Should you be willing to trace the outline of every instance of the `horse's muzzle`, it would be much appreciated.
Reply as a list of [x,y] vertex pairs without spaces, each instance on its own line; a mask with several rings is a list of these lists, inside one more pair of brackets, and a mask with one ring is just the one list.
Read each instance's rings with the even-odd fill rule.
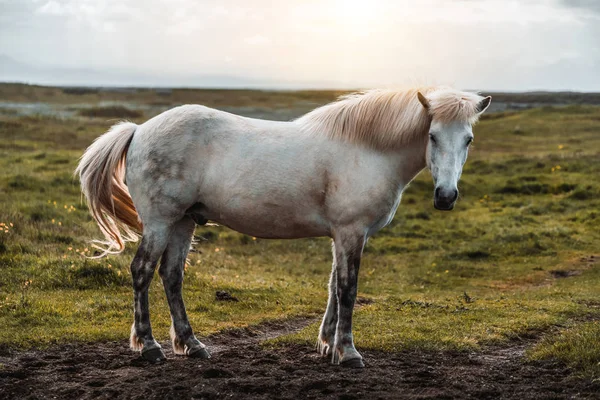
[[434,194],[434,207],[439,210],[445,211],[449,211],[453,209],[456,201],[458,197],[458,189],[445,189],[440,187],[436,187]]

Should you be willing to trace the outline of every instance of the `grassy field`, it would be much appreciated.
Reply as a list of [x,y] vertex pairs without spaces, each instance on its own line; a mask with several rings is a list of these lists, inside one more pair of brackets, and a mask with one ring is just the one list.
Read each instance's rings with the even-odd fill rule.
[[[431,204],[432,182],[425,171],[409,186],[393,223],[369,241],[360,273],[359,292],[364,304],[356,312],[355,336],[357,348],[383,349],[474,350],[487,345],[505,345],[528,338],[533,343],[527,354],[530,359],[557,359],[573,367],[577,374],[593,379],[600,379],[600,269],[598,248],[600,216],[600,107],[578,105],[489,114],[475,127],[475,142],[460,184],[461,197],[453,213],[436,212]],[[114,122],[109,111],[99,109],[67,118],[3,113],[0,120],[0,349],[23,348],[67,341],[126,340],[132,320],[132,300],[129,266],[136,245],[130,245],[124,254],[93,261],[84,256],[94,254],[89,242],[100,234],[81,199],[78,183],[71,174],[86,146]],[[199,335],[270,320],[323,313],[326,301],[326,285],[331,264],[330,243],[325,239],[282,241],[257,240],[222,228],[199,228],[196,232],[198,243],[187,267],[184,294],[192,323]],[[53,87],[40,94],[23,94],[10,85],[2,85],[3,99],[65,103],[83,101],[92,104],[109,100],[144,103],[162,100],[164,105],[190,102],[243,107],[257,106],[274,110],[327,102],[336,96],[332,92],[275,93],[240,91],[182,91],[178,98],[152,93],[111,95],[103,93],[66,93]],[[159,277],[151,285],[151,312],[156,339],[167,339],[170,317]],[[299,333],[274,340],[274,344],[290,342],[314,343],[318,326],[317,322]],[[240,302],[215,301],[216,290],[227,290]],[[128,114],[138,123],[152,115]]]

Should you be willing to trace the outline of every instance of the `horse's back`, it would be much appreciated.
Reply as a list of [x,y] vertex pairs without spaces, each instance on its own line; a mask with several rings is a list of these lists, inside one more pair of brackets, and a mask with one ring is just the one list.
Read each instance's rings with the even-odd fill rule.
[[[139,126],[129,149],[127,163],[127,181],[137,208],[160,208],[159,214],[174,213],[201,203],[205,213],[204,217],[230,226],[240,231],[258,236],[319,236],[328,234],[328,228],[321,225],[323,216],[324,165],[319,155],[320,140],[311,139],[301,133],[290,123],[251,119],[201,106],[187,105],[167,111]],[[281,227],[272,226],[268,232],[263,232],[259,225],[274,215],[280,215]],[[296,229],[290,229],[289,221],[310,221]]]

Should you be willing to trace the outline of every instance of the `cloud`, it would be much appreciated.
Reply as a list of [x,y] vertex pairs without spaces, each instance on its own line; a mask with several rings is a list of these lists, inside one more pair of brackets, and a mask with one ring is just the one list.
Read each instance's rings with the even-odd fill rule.
[[600,1],[572,0],[421,0],[289,0],[284,2],[227,0],[0,0],[0,53],[33,65],[52,65],[71,68],[116,69],[174,76],[189,74],[223,74],[283,81],[326,81],[361,87],[402,84],[420,80],[478,89],[600,89],[600,77],[597,73],[600,60]]
[[596,0],[560,0],[563,5],[568,8],[573,8],[580,9],[584,11],[590,11],[594,13],[600,14],[600,1]]
[[262,35],[254,35],[244,39],[244,42],[252,46],[263,46],[268,44],[272,42],[269,38]]
[[61,15],[66,15],[70,14],[67,8],[61,4],[55,1],[49,1],[40,7],[35,11],[41,14],[58,15],[63,16]]

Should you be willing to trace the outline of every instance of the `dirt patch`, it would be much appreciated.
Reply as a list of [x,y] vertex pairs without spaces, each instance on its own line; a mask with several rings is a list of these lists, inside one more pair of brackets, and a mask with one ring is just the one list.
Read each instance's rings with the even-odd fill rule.
[[577,265],[580,269],[564,269],[550,270],[549,272],[552,278],[558,279],[563,278],[567,278],[581,275],[583,270],[593,268],[600,258],[594,255],[590,255],[588,256],[583,256],[578,259],[573,261],[573,265]]
[[581,271],[577,270],[551,270],[550,273],[551,274],[553,278],[559,279],[562,278],[566,278],[581,275]]
[[216,301],[227,301],[238,302],[239,300],[235,297],[233,296],[229,293],[225,291],[216,291],[215,298]]
[[315,319],[300,319],[292,321],[230,331],[205,339],[214,354],[210,360],[198,360],[175,356],[165,344],[168,362],[161,365],[149,365],[129,351],[126,341],[118,342],[61,345],[45,350],[19,352],[0,359],[0,398],[21,399],[54,398],[109,399],[120,398],[143,399],[271,399],[327,398],[332,399],[385,399],[394,398],[443,399],[545,399],[594,398],[600,391],[600,384],[573,379],[566,367],[553,363],[526,363],[523,357],[526,345],[522,343],[511,346],[470,353],[420,352],[387,353],[372,351],[362,351],[367,367],[361,370],[349,370],[330,365],[327,359],[320,358],[310,346],[293,345],[271,350],[260,346],[261,341],[300,329]]
[[375,303],[375,302],[373,299],[365,297],[359,296],[356,299],[356,303],[354,304],[358,307],[368,305]]

